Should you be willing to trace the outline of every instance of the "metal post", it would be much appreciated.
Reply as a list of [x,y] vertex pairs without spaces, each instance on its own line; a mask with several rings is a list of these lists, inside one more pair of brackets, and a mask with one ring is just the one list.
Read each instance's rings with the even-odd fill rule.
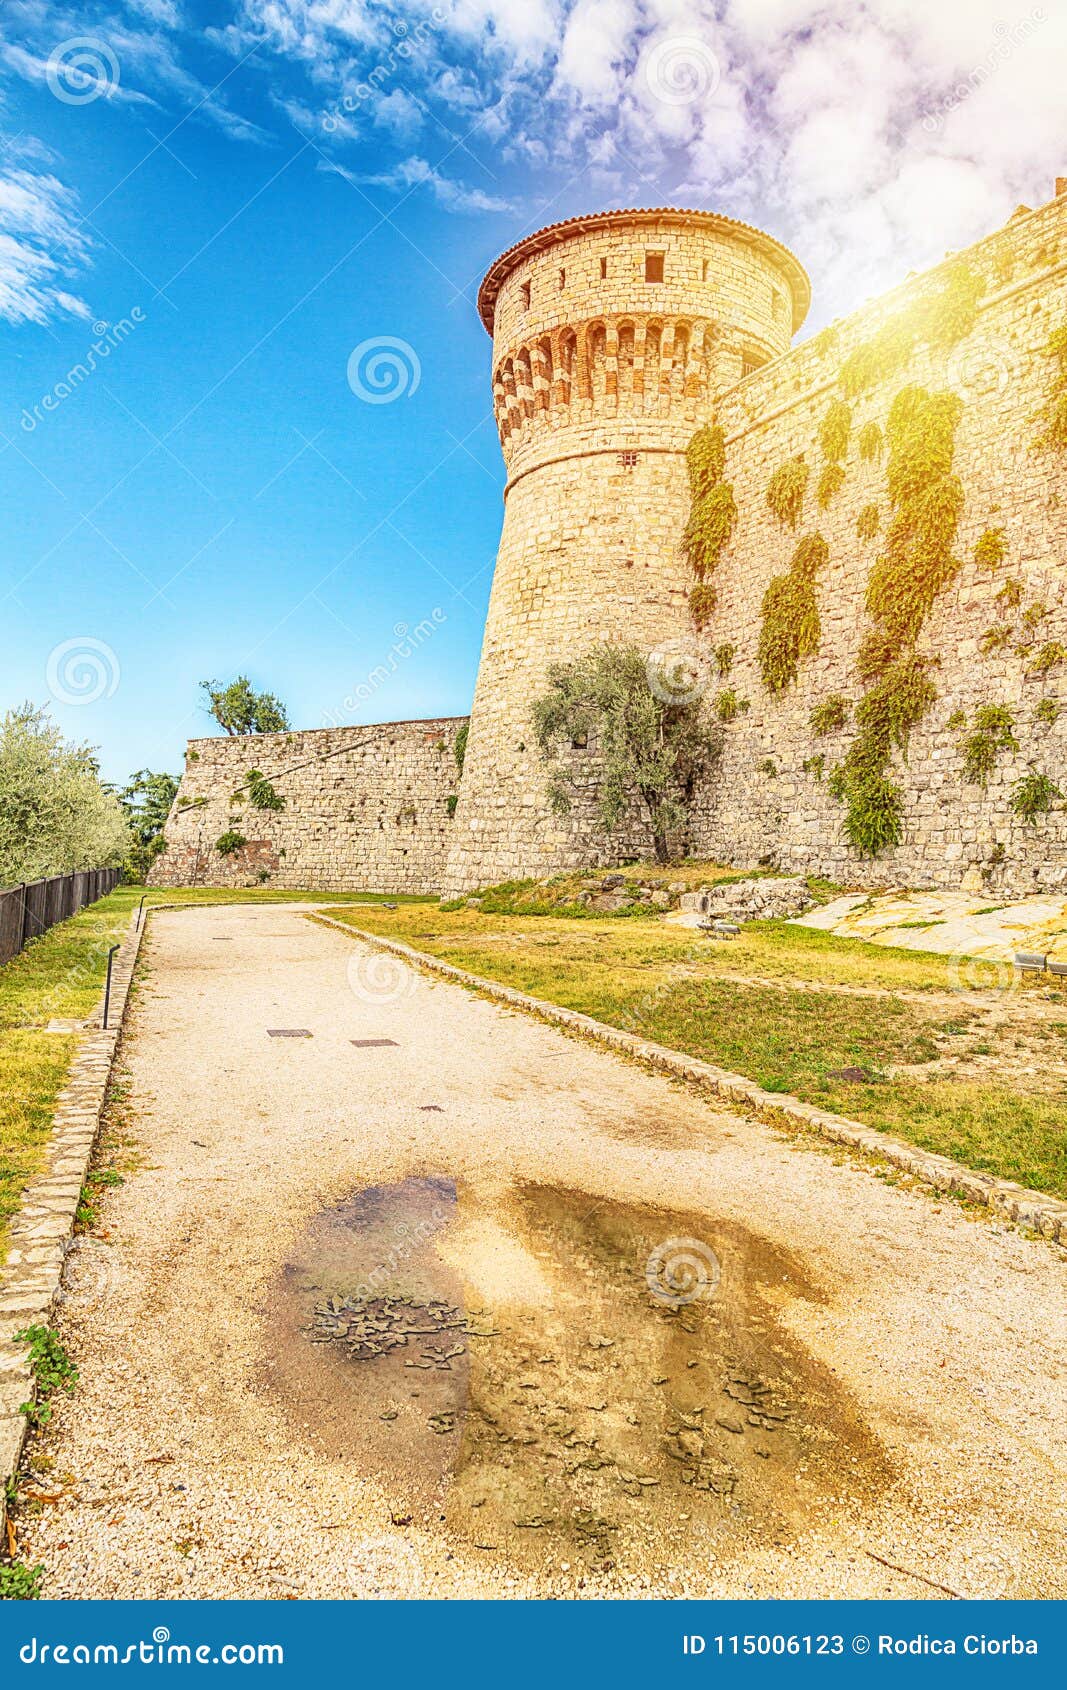
[[120,947],[118,943],[109,948],[107,959],[107,970],[102,1025],[103,1029],[107,1029],[112,977],[113,956]]
[[138,917],[136,927],[139,928],[143,919],[143,914],[145,899],[148,894],[144,894],[141,898],[138,911]]

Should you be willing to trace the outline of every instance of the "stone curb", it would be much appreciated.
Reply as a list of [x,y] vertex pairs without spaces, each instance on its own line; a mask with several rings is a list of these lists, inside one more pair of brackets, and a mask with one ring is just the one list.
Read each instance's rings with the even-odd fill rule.
[[58,1300],[65,1260],[72,1241],[75,1214],[98,1130],[131,982],[145,928],[134,915],[113,965],[108,1030],[101,1029],[103,998],[89,1018],[71,1063],[65,1086],[55,1101],[52,1132],[45,1148],[44,1165],[23,1193],[20,1207],[10,1226],[7,1258],[0,1270],[0,1486],[0,1533],[6,1521],[6,1485],[17,1473],[29,1422],[18,1406],[35,1398],[35,1381],[27,1363],[26,1345],[14,1343],[14,1333],[32,1325],[49,1325]]
[[374,946],[540,1018],[558,1024],[621,1051],[646,1066],[696,1084],[744,1113],[775,1126],[802,1127],[901,1169],[937,1190],[953,1193],[980,1204],[1067,1247],[1067,1203],[966,1166],[784,1094],[766,1092],[749,1079],[598,1021],[591,1017],[472,974],[410,946],[317,914],[311,918]]

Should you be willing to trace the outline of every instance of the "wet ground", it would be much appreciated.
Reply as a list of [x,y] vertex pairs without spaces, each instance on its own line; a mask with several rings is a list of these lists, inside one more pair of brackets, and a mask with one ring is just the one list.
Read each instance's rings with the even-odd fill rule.
[[[784,1301],[820,1298],[795,1258],[742,1230],[690,1214],[653,1211],[537,1184],[487,1197],[465,1181],[413,1179],[369,1191],[316,1217],[284,1270],[272,1331],[271,1386],[284,1394],[298,1424],[335,1458],[386,1477],[395,1519],[447,1530],[476,1550],[535,1568],[547,1556],[595,1571],[646,1568],[652,1555],[669,1554],[673,1565],[699,1567],[738,1540],[782,1547],[846,1494],[852,1503],[886,1486],[890,1466],[846,1392],[784,1329],[777,1313]],[[485,1253],[485,1227],[497,1233],[494,1252]]]
[[924,1194],[892,1187],[839,1151],[738,1118],[601,1050],[370,951],[277,905],[154,914],[127,1037],[118,1125],[136,1153],[124,1185],[103,1192],[97,1229],[78,1246],[94,1270],[73,1280],[58,1323],[81,1377],[31,1451],[18,1532],[25,1559],[43,1563],[45,1596],[926,1596],[936,1587],[975,1596],[1067,1595],[1067,1262],[1049,1246]]

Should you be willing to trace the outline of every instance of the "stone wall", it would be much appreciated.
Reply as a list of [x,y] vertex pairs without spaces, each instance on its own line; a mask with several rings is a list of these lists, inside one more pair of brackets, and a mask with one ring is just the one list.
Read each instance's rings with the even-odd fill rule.
[[[1067,457],[1035,446],[1038,413],[1050,390],[1055,367],[1044,349],[1053,330],[1067,324],[1067,196],[1025,215],[964,255],[987,284],[973,329],[945,353],[919,347],[905,368],[852,401],[852,428],[843,487],[823,510],[814,492],[824,460],[818,437],[845,356],[894,311],[937,283],[943,267],[855,315],[726,394],[718,407],[739,514],[735,535],[714,576],[720,602],[700,646],[710,704],[726,686],[750,705],[726,727],[722,762],[703,796],[691,844],[697,853],[742,866],[766,859],[790,871],[817,872],[848,883],[952,887],[967,884],[1020,893],[1067,884],[1067,814],[1061,806],[1029,823],[1009,807],[1013,786],[1029,769],[1045,773],[1067,793],[1067,661],[1034,675],[1034,658],[1046,644],[1067,644]],[[855,735],[854,709],[863,692],[855,660],[869,621],[864,600],[870,571],[883,547],[890,511],[884,458],[863,462],[856,445],[865,423],[884,425],[894,395],[909,382],[957,393],[963,402],[952,467],[963,483],[965,502],[954,549],[963,567],[935,602],[918,640],[939,696],[890,768],[903,800],[904,835],[898,848],[866,861],[844,839],[842,805],[831,795],[826,778]],[[762,685],[757,653],[763,595],[771,577],[785,570],[800,536],[818,531],[828,543],[829,560],[818,581],[820,644],[784,695],[770,696]],[[1017,749],[1001,752],[984,788],[963,778],[961,743],[984,704],[1006,705],[1013,713]],[[797,532],[783,528],[766,504],[766,483],[778,465],[803,453],[812,473]],[[842,694],[852,706],[846,727],[821,738],[812,733],[810,711],[828,694]],[[976,542],[986,530],[1004,529],[1007,551],[998,568],[982,568],[974,558]],[[872,503],[879,508],[879,532],[865,541],[856,534],[859,512]],[[711,652],[727,641],[737,647],[729,677],[719,679]],[[1015,607],[1001,596],[1010,580],[1022,589]]]
[[[696,284],[705,259],[683,264],[690,310],[685,369],[647,382],[612,285],[603,306],[612,338],[582,342],[551,341],[538,362],[538,307],[551,312],[553,275],[597,277],[605,239],[622,269],[646,238],[621,215],[609,230],[579,228],[564,246],[518,252],[513,273],[500,282],[495,362],[498,420],[511,479],[446,886],[450,891],[649,851],[640,829],[608,842],[592,824],[592,784],[565,826],[550,814],[529,714],[550,660],[575,655],[597,640],[633,642],[649,653],[675,650],[697,662],[709,710],[727,687],[748,705],[725,729],[722,761],[695,808],[690,850],[741,865],[760,861],[864,884],[973,885],[1018,892],[1067,883],[1067,816],[1061,806],[1029,823],[1009,807],[1013,787],[1029,771],[1043,773],[1067,792],[1067,662],[1033,674],[1036,653],[1067,642],[1067,456],[1035,447],[1036,415],[1048,397],[1056,369],[1045,350],[1051,330],[1067,325],[1067,194],[1025,212],[964,255],[985,285],[975,325],[946,351],[919,345],[905,366],[854,400],[843,488],[821,509],[815,491],[823,460],[818,434],[848,354],[902,308],[941,287],[946,267],[936,268],[740,380],[715,349],[746,344],[753,321],[733,322],[735,277],[729,265],[717,300]],[[885,456],[861,462],[856,438],[867,421],[884,425],[894,394],[912,382],[962,399],[953,466],[966,495],[955,548],[963,566],[926,619],[917,649],[931,658],[938,698],[889,772],[903,795],[903,838],[894,850],[866,860],[848,843],[826,778],[855,735],[854,710],[864,691],[855,660],[866,629],[866,587],[890,518]],[[696,426],[720,424],[740,518],[714,578],[719,601],[710,625],[698,636],[686,608],[691,580],[679,544],[690,506],[683,451]],[[770,579],[785,570],[800,536],[817,532],[826,539],[830,560],[817,581],[821,639],[790,688],[774,697],[763,686],[757,656],[763,597]],[[960,718],[991,702],[1012,710],[1017,748],[1000,753],[985,787],[963,780]],[[812,473],[798,530],[784,528],[766,505],[767,482],[776,467],[802,454]],[[847,696],[851,714],[844,730],[818,739],[809,724],[812,706],[831,691]],[[980,569],[973,550],[985,530],[1003,528],[1008,552],[998,569]],[[856,533],[859,511],[877,504],[880,532],[866,541]],[[731,672],[720,678],[713,653],[725,643],[736,648]],[[514,350],[531,312],[529,368]],[[795,276],[783,259],[777,285],[797,291]],[[1009,580],[1020,584],[1017,606],[999,596]],[[680,249],[697,234],[675,230]]]
[[[166,828],[166,848],[149,877],[154,885],[241,886],[262,883],[285,888],[431,893],[440,888],[452,824],[449,800],[457,791],[456,734],[466,717],[251,736],[202,738],[189,742],[184,775]],[[248,797],[247,776],[252,769],[264,776],[285,804],[281,810],[257,808]],[[220,854],[215,843],[227,833],[240,834],[246,842],[230,854]]]

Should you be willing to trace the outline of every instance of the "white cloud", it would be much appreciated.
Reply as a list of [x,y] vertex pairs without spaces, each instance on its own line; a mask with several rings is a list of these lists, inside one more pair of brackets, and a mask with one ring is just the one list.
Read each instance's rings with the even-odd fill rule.
[[400,162],[387,172],[360,173],[332,162],[320,161],[318,168],[340,175],[354,184],[407,192],[420,188],[426,188],[436,201],[447,209],[461,213],[488,211],[498,212],[512,209],[509,201],[476,188],[468,186],[449,177],[422,157],[412,156]]
[[0,315],[12,323],[31,322],[42,324],[57,314],[90,315],[86,304],[63,285],[73,264],[87,258],[89,242],[77,224],[72,193],[52,175],[38,175],[17,168],[0,174]]

